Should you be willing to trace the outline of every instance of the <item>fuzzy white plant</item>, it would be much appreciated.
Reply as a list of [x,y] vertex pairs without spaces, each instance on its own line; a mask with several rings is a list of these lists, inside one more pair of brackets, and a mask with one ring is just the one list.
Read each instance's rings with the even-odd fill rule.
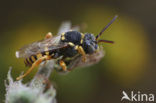
[[32,81],[25,84],[22,83],[22,80],[18,81],[14,81],[11,75],[11,68],[9,71],[7,76],[7,80],[5,84],[6,84],[6,98],[5,103],[56,103],[56,99],[55,98],[56,94],[56,90],[54,89],[52,85],[49,86],[47,90],[45,90],[46,86],[45,80],[48,79],[48,78],[53,69],[53,61],[49,61],[46,65],[40,66],[39,70],[35,77],[34,77]]

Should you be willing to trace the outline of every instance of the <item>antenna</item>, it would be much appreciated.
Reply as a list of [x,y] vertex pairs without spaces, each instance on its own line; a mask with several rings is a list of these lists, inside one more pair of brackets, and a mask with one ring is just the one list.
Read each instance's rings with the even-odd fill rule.
[[108,43],[112,43],[113,45],[114,41],[104,40],[98,40],[97,43],[103,42]]
[[118,16],[116,14],[115,17],[106,25],[96,37],[96,40],[100,37],[105,30],[115,21]]

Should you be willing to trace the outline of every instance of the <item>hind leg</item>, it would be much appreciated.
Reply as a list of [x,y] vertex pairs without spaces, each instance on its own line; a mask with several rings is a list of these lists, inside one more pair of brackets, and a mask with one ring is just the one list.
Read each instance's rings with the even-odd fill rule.
[[44,56],[40,58],[32,64],[32,65],[26,72],[26,73],[16,78],[16,80],[19,80],[23,78],[29,74],[35,67],[39,65],[42,61],[51,59],[51,57],[49,56]]

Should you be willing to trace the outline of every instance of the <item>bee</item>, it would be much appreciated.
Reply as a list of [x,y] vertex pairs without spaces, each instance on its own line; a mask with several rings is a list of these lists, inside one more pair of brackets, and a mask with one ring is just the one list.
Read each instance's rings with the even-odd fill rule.
[[80,65],[81,64],[85,65],[85,62],[89,62],[87,63],[90,64],[95,61],[91,59],[94,56],[98,55],[100,49],[98,44],[102,42],[109,43],[114,43],[113,41],[105,40],[98,40],[99,38],[106,29],[114,22],[117,17],[116,15],[107,25],[107,26],[102,29],[100,33],[96,36],[95,36],[91,33],[85,33],[85,34],[78,31],[78,28],[72,28],[72,31],[71,28],[70,23],[63,23],[59,30],[58,34],[55,36],[52,35],[52,33],[48,33],[43,40],[35,42],[31,44],[25,46],[17,51],[16,52],[16,57],[19,58],[25,58],[24,62],[26,66],[30,67],[24,74],[16,78],[16,80],[19,80],[26,76],[37,66],[44,61],[52,60],[52,59],[56,60],[56,64],[57,62],[61,68],[61,70],[66,71],[68,71],[75,67]]

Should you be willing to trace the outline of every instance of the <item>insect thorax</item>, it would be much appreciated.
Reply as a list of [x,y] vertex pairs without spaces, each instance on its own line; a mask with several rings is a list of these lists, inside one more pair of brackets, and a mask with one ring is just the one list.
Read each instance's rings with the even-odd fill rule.
[[61,35],[65,37],[61,39],[61,42],[71,42],[76,45],[80,45],[81,37],[81,33],[77,31],[70,31],[68,32],[64,33],[66,34]]
[[80,45],[80,43],[82,36],[80,32],[76,31],[69,31],[61,35],[61,43],[70,43],[74,44],[74,45],[68,48],[63,51],[64,56],[71,57],[75,56],[78,52],[77,51],[76,49],[75,51],[75,46],[78,45]]
[[98,46],[96,42],[95,38],[93,34],[87,33],[85,35],[79,32],[75,31],[71,31],[67,32],[61,35],[61,42],[65,43],[64,42],[70,43],[69,42],[74,44],[74,45],[73,47],[69,48],[65,51],[65,54],[71,57],[72,56],[74,56],[77,52],[78,51],[74,49],[74,46],[78,45],[78,46],[82,46],[82,47],[84,50],[86,54],[91,54],[95,52],[98,48]]

